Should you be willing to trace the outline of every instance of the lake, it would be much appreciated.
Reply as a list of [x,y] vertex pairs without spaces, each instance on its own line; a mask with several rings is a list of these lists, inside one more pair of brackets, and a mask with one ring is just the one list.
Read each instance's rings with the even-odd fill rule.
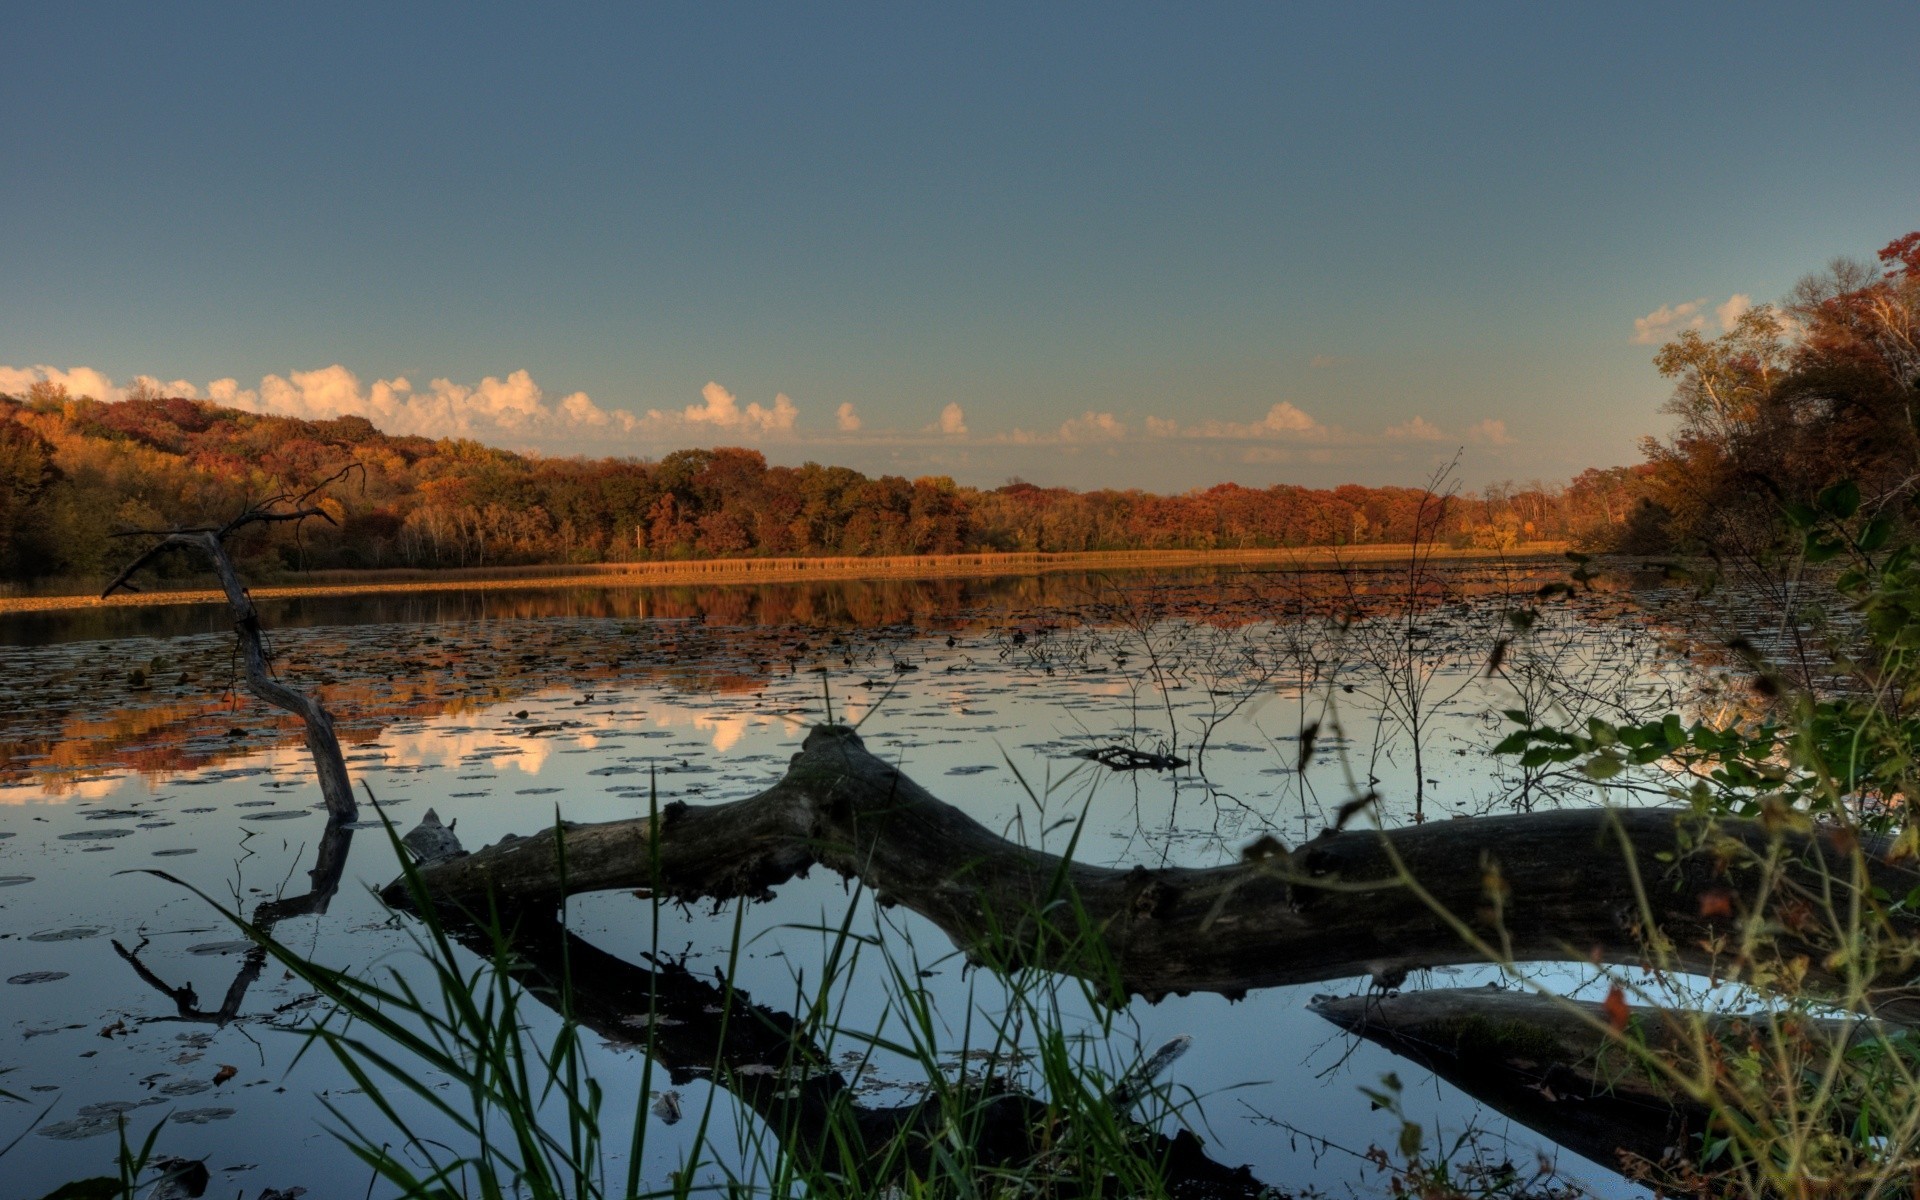
[[[774,783],[810,726],[831,716],[930,790],[1004,836],[1107,865],[1223,864],[1264,835],[1295,845],[1316,835],[1358,791],[1378,790],[1377,819],[1392,824],[1599,801],[1600,792],[1489,755],[1511,726],[1502,709],[1625,718],[1711,702],[1716,672],[1690,650],[1681,594],[1651,583],[1633,595],[1602,589],[1540,604],[1538,588],[1567,577],[1564,560],[1446,563],[1410,608],[1399,572],[1225,569],[754,586],[496,591],[289,600],[261,605],[282,680],[321,692],[340,726],[350,769],[403,832],[431,808],[472,848],[554,824],[643,815],[650,803],[719,804]],[[329,966],[419,976],[412,925],[370,894],[400,870],[383,830],[353,835],[341,887],[321,914],[299,912],[326,819],[297,727],[243,691],[224,609],[182,606],[81,610],[0,618],[0,1070],[0,1145],[33,1126],[1,1164],[12,1194],[35,1197],[77,1176],[112,1173],[121,1118],[136,1143],[159,1122],[158,1152],[207,1162],[214,1196],[304,1187],[311,1196],[365,1195],[370,1175],[333,1134],[349,1119],[378,1131],[380,1118],[340,1066],[316,1050],[293,1063],[322,1004],[278,966],[249,960],[247,943],[183,882],[247,913],[280,903],[279,939]],[[1287,1190],[1379,1195],[1383,1177],[1362,1155],[1399,1132],[1360,1090],[1397,1071],[1411,1117],[1520,1163],[1544,1153],[1558,1175],[1602,1196],[1638,1194],[1605,1168],[1555,1147],[1404,1060],[1342,1033],[1306,1008],[1312,994],[1364,991],[1369,979],[1133,1003],[1104,1021],[1075,983],[1057,981],[1058,1012],[1117,1064],[1182,1035],[1193,1043],[1169,1074],[1211,1156]],[[568,928],[629,963],[657,953],[709,979],[719,963],[755,1002],[790,1013],[821,976],[826,945],[842,926],[868,940],[859,963],[833,980],[837,1055],[869,1053],[856,1092],[892,1104],[926,1086],[918,1064],[863,1046],[856,1033],[898,1036],[901,979],[911,980],[956,1056],[968,1022],[1005,1009],[1001,981],[965,968],[942,933],[818,871],[761,905],[684,909],[608,892],[572,901]],[[643,1039],[600,1036],[590,1051],[613,1131],[630,1126]],[[650,1116],[641,1178],[659,1186],[687,1160],[699,1121]],[[754,1125],[719,1095],[706,1125],[707,1159],[751,1159]],[[1175,770],[1112,771],[1079,755],[1110,745],[1181,757]],[[1492,968],[1423,971],[1401,986],[1468,986],[1497,979]],[[1593,972],[1559,964],[1537,970],[1565,992],[1591,989]],[[704,1112],[712,1089],[698,1079],[674,1086],[684,1112]],[[1541,615],[1488,669],[1519,608]]]

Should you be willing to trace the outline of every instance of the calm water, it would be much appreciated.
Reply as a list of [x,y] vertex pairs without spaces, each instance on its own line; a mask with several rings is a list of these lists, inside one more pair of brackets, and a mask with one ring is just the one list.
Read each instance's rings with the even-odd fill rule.
[[[1351,580],[1234,571],[767,587],[448,594],[275,603],[264,611],[285,680],[322,689],[348,741],[349,765],[405,828],[432,806],[472,848],[564,818],[592,822],[644,812],[651,777],[663,802],[714,803],[750,795],[777,779],[806,729],[828,708],[930,789],[1005,835],[1059,849],[1062,818],[1087,817],[1078,854],[1110,864],[1219,864],[1264,833],[1295,843],[1319,831],[1356,781],[1378,780],[1389,822],[1446,817],[1592,798],[1548,795],[1486,756],[1510,709],[1576,679],[1589,711],[1645,712],[1689,695],[1698,673],[1604,595],[1553,608],[1496,679],[1484,669],[1507,612],[1560,568],[1454,569],[1449,599],[1421,615],[1422,771],[1416,787],[1410,733],[1358,633],[1337,634],[1325,616],[1392,591],[1386,574]],[[288,1068],[318,1002],[276,967],[247,982],[243,944],[203,901],[142,868],[159,868],[242,910],[303,893],[324,820],[307,759],[288,726],[235,686],[231,640],[220,609],[177,608],[4,619],[0,631],[0,1070],[24,1103],[0,1104],[0,1145],[41,1118],[1,1165],[11,1195],[37,1196],[70,1178],[111,1172],[119,1113],[136,1141],[161,1121],[160,1152],[209,1162],[215,1196],[301,1186],[313,1196],[364,1195],[369,1176],[334,1139],[326,1106],[379,1125],[344,1073],[317,1053]],[[1304,1008],[1309,995],[1364,987],[1348,981],[1258,992],[1237,1003],[1205,995],[1130,1006],[1108,1053],[1117,1060],[1181,1034],[1195,1039],[1172,1078],[1202,1099],[1194,1120],[1214,1156],[1284,1188],[1372,1195],[1378,1176],[1351,1155],[1398,1133],[1357,1089],[1394,1070],[1408,1081],[1413,1113],[1454,1133],[1474,1124],[1529,1163],[1539,1139],[1382,1050],[1343,1036]],[[963,973],[942,934],[904,909],[878,910],[819,872],[744,912],[664,909],[656,943],[648,904],[623,893],[579,898],[569,913],[573,930],[628,961],[655,950],[710,976],[741,927],[736,985],[767,1006],[792,1012],[797,978],[819,978],[823,934],[844,921],[921,970],[921,983],[957,1043],[969,1003],[992,1012],[998,983]],[[330,965],[415,971],[408,929],[367,892],[398,873],[383,833],[354,839],[341,889],[324,914],[284,919],[280,939]],[[627,1128],[641,1052],[611,1036],[593,1050],[614,1130]],[[887,1032],[885,971],[875,950],[843,986],[841,1025]],[[1111,743],[1174,751],[1193,761],[1178,772],[1111,773],[1072,755]],[[643,1177],[657,1185],[689,1155],[695,1122],[652,1119]],[[919,1070],[882,1054],[859,1086],[879,1104],[909,1095]],[[1605,1195],[1629,1191],[1602,1168],[1558,1152],[1561,1172]],[[724,1102],[708,1139],[723,1159],[745,1134]],[[1465,969],[1407,983],[1456,987],[1492,977]],[[1324,726],[1308,769],[1297,771],[1301,727]],[[1060,989],[1069,1020],[1093,1028],[1075,985]],[[700,1112],[706,1087],[678,1086],[685,1111]],[[1578,968],[1548,971],[1570,990],[1586,981]]]

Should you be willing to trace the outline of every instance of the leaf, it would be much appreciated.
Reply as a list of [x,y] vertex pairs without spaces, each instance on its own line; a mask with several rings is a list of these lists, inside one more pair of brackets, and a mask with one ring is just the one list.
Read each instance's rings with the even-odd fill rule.
[[1623,764],[1619,758],[1609,754],[1602,754],[1590,759],[1580,768],[1588,777],[1597,781],[1603,781],[1618,775],[1623,768]]
[[1526,750],[1531,740],[1531,730],[1521,730],[1510,735],[1495,746],[1492,752],[1497,755],[1504,755],[1520,753]]
[[213,1078],[214,1085],[219,1086],[233,1078],[237,1073],[237,1068],[231,1065],[222,1064],[216,1072]]
[[1852,480],[1841,480],[1822,490],[1815,501],[1822,512],[1844,520],[1853,516],[1858,510],[1861,498],[1859,487]]
[[1608,993],[1602,1004],[1602,1008],[1610,1026],[1616,1032],[1624,1032],[1628,1024],[1630,1012],[1621,987],[1616,983],[1611,985]]
[[1403,1158],[1410,1161],[1416,1158],[1422,1150],[1424,1142],[1423,1126],[1410,1121],[1403,1124],[1399,1138],[1399,1148]]
[[1869,553],[1878,550],[1887,544],[1893,533],[1893,522],[1885,515],[1879,515],[1869,521],[1857,539],[1860,551]]

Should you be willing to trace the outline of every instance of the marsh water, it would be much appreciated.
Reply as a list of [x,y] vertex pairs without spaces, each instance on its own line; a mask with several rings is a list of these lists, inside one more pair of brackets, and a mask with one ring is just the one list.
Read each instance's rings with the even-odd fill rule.
[[[263,604],[280,678],[321,693],[338,720],[352,772],[403,830],[432,808],[470,848],[553,824],[641,815],[650,803],[722,803],[774,783],[810,725],[832,716],[935,793],[1007,837],[1109,865],[1221,864],[1263,834],[1298,845],[1360,791],[1378,790],[1377,820],[1393,824],[1599,800],[1597,791],[1531,776],[1488,753],[1512,726],[1502,709],[1621,717],[1699,701],[1708,673],[1688,658],[1682,633],[1605,589],[1538,604],[1538,588],[1566,577],[1563,560],[1445,565],[1412,605],[1395,570],[1319,573],[1223,570],[773,586],[404,594]],[[367,1195],[370,1175],[336,1136],[351,1120],[379,1137],[380,1117],[336,1062],[300,1048],[324,1006],[183,884],[250,915],[281,901],[276,936],[305,956],[359,973],[419,973],[412,927],[369,893],[399,872],[381,828],[353,836],[338,894],[318,912],[299,912],[326,819],[298,729],[241,689],[225,610],[184,605],[0,618],[0,1091],[0,1141],[5,1195],[39,1196],[71,1178],[112,1173],[121,1124],[136,1143],[159,1124],[158,1153],[206,1161],[215,1197],[303,1187],[314,1197]],[[1168,1076],[1211,1155],[1292,1193],[1378,1195],[1382,1176],[1362,1155],[1399,1134],[1360,1090],[1394,1071],[1405,1081],[1409,1114],[1482,1156],[1535,1163],[1599,1195],[1633,1195],[1630,1185],[1309,1012],[1309,997],[1372,987],[1362,978],[1250,993],[1136,1000],[1104,1027],[1078,987],[1059,984],[1058,1011],[1115,1070],[1177,1035],[1193,1041]],[[864,954],[832,980],[836,1052],[868,1057],[855,1086],[879,1104],[925,1089],[925,1067],[859,1040],[894,1036],[903,985],[931,1006],[957,1072],[970,1012],[991,1020],[1003,982],[966,968],[938,929],[818,871],[751,907],[659,907],[626,892],[577,898],[566,920],[587,941],[631,963],[659,954],[710,980],[719,966],[759,1004],[790,1012],[822,978],[824,947],[842,927],[863,938]],[[663,1187],[705,1129],[704,1178],[753,1174],[755,1124],[718,1095],[706,1122],[651,1112],[641,1179]],[[644,1039],[601,1036],[591,1052],[613,1131],[631,1125]],[[1112,745],[1180,757],[1179,769],[1116,772],[1078,755]],[[1470,968],[1419,973],[1402,987],[1477,985],[1498,973]],[[674,1085],[681,1112],[707,1112],[709,1086]],[[1568,993],[1592,984],[1582,967],[1541,967]],[[1540,616],[1487,667],[1521,607]]]

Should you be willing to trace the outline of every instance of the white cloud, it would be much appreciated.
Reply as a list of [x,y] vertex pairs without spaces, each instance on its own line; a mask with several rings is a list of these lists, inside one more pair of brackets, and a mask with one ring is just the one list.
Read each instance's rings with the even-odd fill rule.
[[1151,437],[1173,437],[1178,435],[1179,429],[1178,422],[1174,419],[1149,416],[1145,418],[1146,433]]
[[[1707,298],[1701,298],[1677,304],[1665,304],[1647,315],[1634,320],[1633,343],[1649,345],[1664,343],[1685,330],[1703,331],[1708,329]],[[1753,307],[1751,295],[1744,293],[1734,293],[1724,302],[1712,308],[1712,314],[1721,332],[1731,330],[1741,317]]]
[[844,432],[855,432],[862,428],[862,421],[855,410],[855,406],[850,402],[842,402],[836,410],[836,421],[838,429]]
[[1391,440],[1438,441],[1445,437],[1441,429],[1417,415],[1404,422],[1388,427],[1383,431],[1385,437]]
[[1666,341],[1684,329],[1698,330],[1705,327],[1706,319],[1702,309],[1706,302],[1705,297],[1675,305],[1664,304],[1645,316],[1635,319],[1632,342],[1636,344],[1656,344]]
[[[756,402],[741,406],[734,394],[714,381],[702,388],[702,401],[677,412],[650,410],[645,413],[602,408],[586,393],[578,390],[551,401],[526,369],[516,370],[502,377],[486,376],[473,386],[435,377],[423,390],[403,376],[365,383],[340,363],[318,369],[266,375],[256,387],[245,387],[233,376],[212,380],[202,390],[187,380],[164,382],[145,374],[134,379],[168,395],[208,399],[224,406],[303,419],[324,420],[350,415],[364,416],[386,432],[403,436],[490,438],[517,445],[568,444],[584,434],[626,433],[642,440],[686,439],[722,430],[733,436],[780,435],[793,431],[800,411],[785,393],[776,394],[770,407]],[[0,392],[23,394],[38,381],[65,385],[72,394],[120,400],[127,394],[101,371],[85,367],[64,370],[44,365],[22,368],[0,365]],[[859,428],[850,406],[842,406],[841,428]]]
[[195,399],[199,397],[198,389],[188,380],[162,381],[155,377],[143,374],[135,377],[134,386],[143,386],[150,391],[164,397]]
[[1495,446],[1504,446],[1513,444],[1515,440],[1508,432],[1504,420],[1488,418],[1481,421],[1468,428],[1466,437],[1468,441]]
[[995,435],[987,441],[1019,445],[1073,444],[1089,442],[1112,442],[1125,440],[1129,428],[1111,412],[1096,412],[1089,410],[1081,415],[1065,421],[1054,431],[1030,431],[1018,428],[1006,434]]
[[957,402],[950,402],[941,411],[938,422],[938,431],[949,436],[965,436],[968,432],[963,409]]
[[[757,402],[750,403],[742,411],[734,394],[716,382],[710,381],[702,388],[703,404],[687,406],[680,418],[690,424],[709,424],[719,428],[753,430],[764,432],[783,432],[792,430],[798,415],[797,407],[785,393],[777,393],[772,408],[764,407]],[[656,425],[671,424],[669,415],[656,410],[649,410],[647,420]]]
[[34,383],[47,382],[64,386],[73,397],[90,396],[101,401],[115,401],[124,397],[124,390],[115,386],[108,376],[92,368],[82,366],[66,370],[42,364],[25,368],[0,365],[0,392],[24,396]]
[[1291,403],[1283,401],[1273,405],[1261,420],[1245,423],[1210,419],[1181,428],[1180,435],[1185,437],[1245,439],[1278,438],[1316,440],[1330,436],[1328,428]]
[[1071,442],[1116,440],[1126,438],[1128,427],[1111,412],[1095,412],[1088,410],[1078,417],[1072,418],[1062,424],[1059,431],[1062,440]]

